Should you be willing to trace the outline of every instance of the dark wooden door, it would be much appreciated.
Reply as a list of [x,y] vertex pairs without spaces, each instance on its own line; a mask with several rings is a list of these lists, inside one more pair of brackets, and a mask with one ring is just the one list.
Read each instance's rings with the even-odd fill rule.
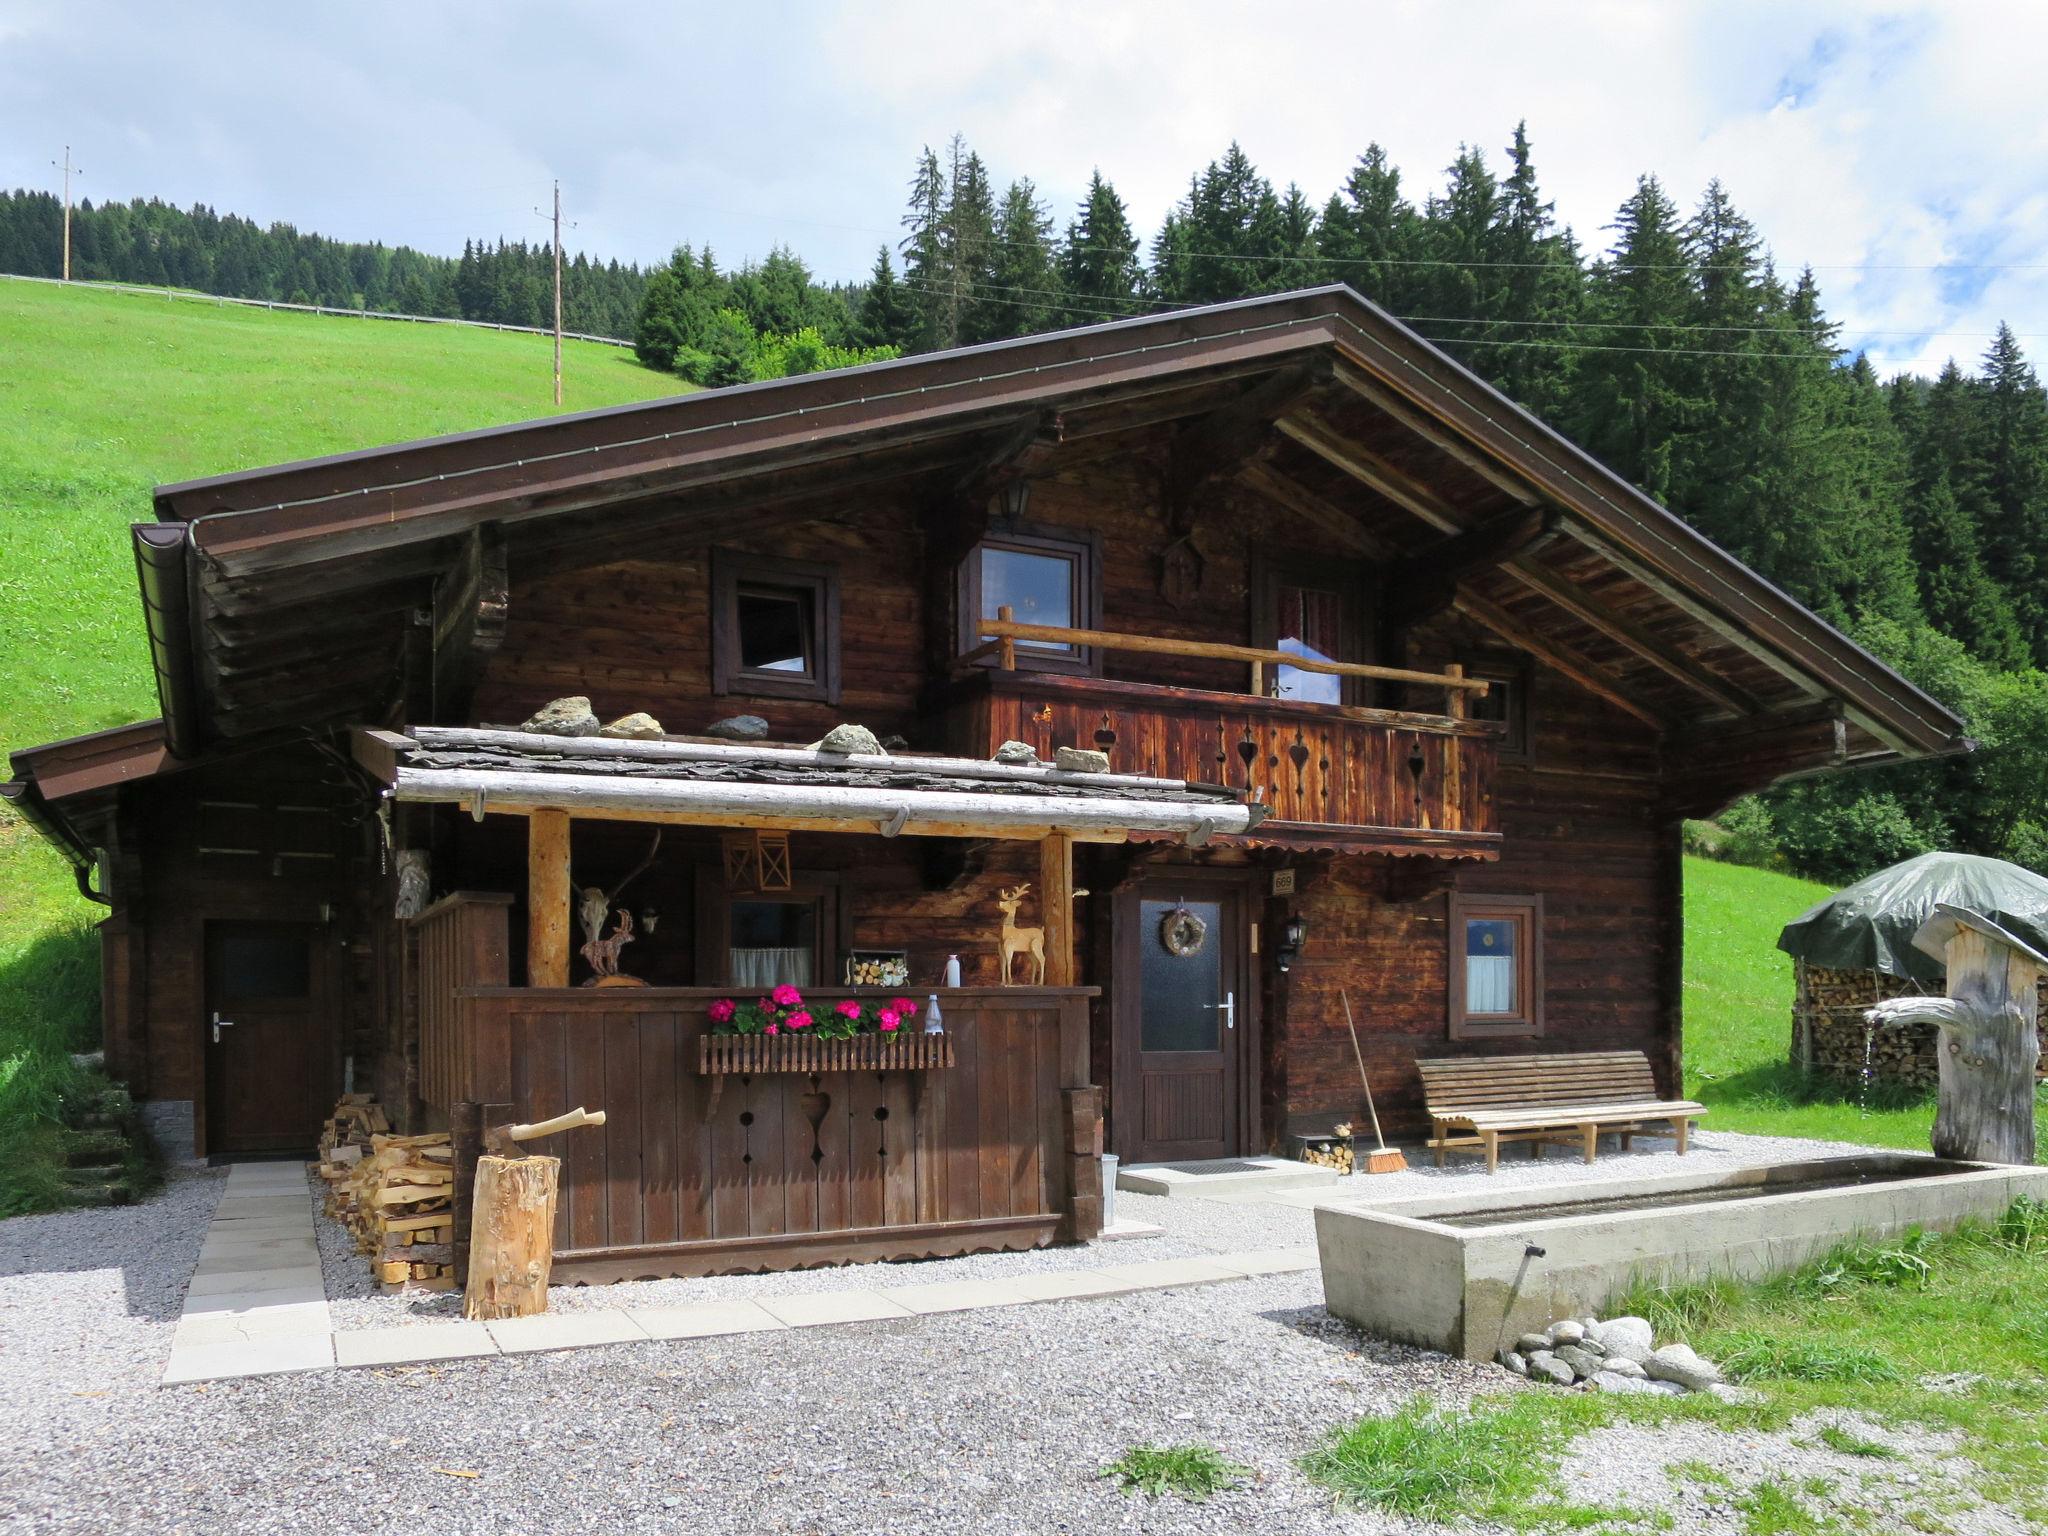
[[208,1148],[212,1153],[311,1152],[336,1095],[333,1027],[316,927],[304,924],[261,922],[214,922],[207,924],[206,1017],[202,1026],[207,1056]]
[[1124,903],[1119,939],[1117,1080],[1114,1086],[1119,1152],[1128,1162],[1194,1160],[1242,1155],[1247,1143],[1246,1075],[1252,1038],[1251,1001],[1245,957],[1245,895],[1242,883],[1198,878],[1148,880]]

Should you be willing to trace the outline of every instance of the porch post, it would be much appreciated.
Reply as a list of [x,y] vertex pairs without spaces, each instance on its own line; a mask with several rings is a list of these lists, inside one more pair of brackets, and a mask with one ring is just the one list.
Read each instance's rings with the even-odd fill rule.
[[1040,842],[1040,889],[1046,953],[1045,979],[1048,986],[1066,987],[1075,985],[1072,839],[1068,833],[1054,832]]
[[562,988],[568,986],[571,891],[570,860],[570,816],[562,810],[536,809],[529,815],[528,934],[528,986]]

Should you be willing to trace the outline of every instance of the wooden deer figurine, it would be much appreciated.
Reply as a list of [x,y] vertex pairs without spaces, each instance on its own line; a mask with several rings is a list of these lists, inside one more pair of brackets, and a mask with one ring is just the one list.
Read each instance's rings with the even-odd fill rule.
[[1001,957],[1000,976],[1003,985],[1013,985],[1012,970],[1014,957],[1021,953],[1030,956],[1032,973],[1029,984],[1043,986],[1045,979],[1044,927],[1023,927],[1016,924],[1016,916],[1022,897],[1030,888],[1028,882],[1001,892],[998,905],[1005,915],[1001,937]]

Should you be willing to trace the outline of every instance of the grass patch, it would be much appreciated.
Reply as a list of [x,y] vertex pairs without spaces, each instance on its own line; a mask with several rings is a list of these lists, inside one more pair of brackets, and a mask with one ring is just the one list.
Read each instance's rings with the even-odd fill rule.
[[1337,1433],[1302,1462],[1308,1476],[1330,1488],[1341,1501],[1442,1523],[1462,1518],[1498,1523],[1516,1530],[1579,1530],[1659,1523],[1631,1509],[1574,1504],[1549,1497],[1557,1462],[1573,1438],[1612,1419],[1618,1400],[1583,1394],[1529,1392],[1479,1400],[1468,1412],[1442,1411],[1420,1397],[1392,1415],[1365,1417]]
[[1217,1493],[1239,1486],[1252,1475],[1250,1469],[1228,1460],[1212,1447],[1197,1445],[1163,1447],[1147,1445],[1130,1448],[1117,1462],[1103,1468],[1102,1476],[1116,1479],[1125,1494],[1140,1493],[1156,1498],[1169,1494],[1190,1502],[1202,1503]]
[[1818,1432],[1817,1439],[1821,1445],[1840,1454],[1869,1459],[1899,1459],[1899,1453],[1891,1447],[1856,1434],[1837,1425],[1826,1425]]
[[[2048,1527],[2048,1249],[2041,1246],[2039,1210],[2030,1205],[1943,1236],[1908,1236],[1889,1248],[1853,1244],[1788,1275],[1753,1284],[1722,1280],[1671,1287],[1640,1287],[1610,1308],[1648,1317],[1661,1338],[1681,1337],[1744,1381],[1757,1400],[1727,1405],[1707,1397],[1648,1399],[1529,1391],[1480,1401],[1469,1413],[1446,1412],[1419,1400],[1395,1415],[1363,1419],[1341,1431],[1304,1461],[1304,1470],[1345,1501],[1423,1519],[1489,1521],[1519,1530],[1556,1530],[1603,1522],[1616,1529],[1644,1516],[1543,1502],[1572,1441],[1602,1424],[1690,1418],[1745,1432],[1775,1433],[1810,1412],[1850,1412],[1881,1425],[1913,1425],[1955,1437],[1958,1453],[1976,1466],[1971,1492]],[[1800,1535],[1841,1529],[1836,1512],[1815,1509],[1832,1488],[1766,1482],[1743,1496],[1745,1530]],[[1848,1455],[1889,1458],[1889,1450],[1836,1428],[1819,1430],[1819,1442]],[[1720,1488],[1727,1482],[1709,1465],[1682,1462],[1667,1469],[1672,1478]],[[1928,1377],[1980,1377],[1960,1391],[1933,1391]]]
[[[150,518],[150,490],[156,484],[393,441],[527,419],[552,413],[551,339],[450,327],[410,326],[192,304],[27,284],[0,286],[0,503],[14,537],[0,580],[0,764],[12,750],[157,714],[127,526]],[[92,928],[105,911],[79,897],[67,866],[12,812],[0,807],[0,1216],[63,1203],[58,1113],[95,1083],[68,1058],[99,1043],[97,951]],[[678,394],[688,386],[642,367],[623,350],[569,341],[563,350],[571,410]]]

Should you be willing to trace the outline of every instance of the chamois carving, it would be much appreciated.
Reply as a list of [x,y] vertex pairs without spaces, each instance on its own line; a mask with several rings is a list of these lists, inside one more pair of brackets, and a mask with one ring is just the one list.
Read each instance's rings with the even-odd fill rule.
[[1017,924],[1016,916],[1021,900],[1030,887],[1028,882],[1001,892],[998,905],[1005,915],[1001,937],[1001,955],[1000,976],[1003,985],[1012,985],[1013,959],[1020,953],[1028,956],[1031,962],[1029,984],[1043,986],[1045,979],[1046,967],[1043,926],[1024,927]]

